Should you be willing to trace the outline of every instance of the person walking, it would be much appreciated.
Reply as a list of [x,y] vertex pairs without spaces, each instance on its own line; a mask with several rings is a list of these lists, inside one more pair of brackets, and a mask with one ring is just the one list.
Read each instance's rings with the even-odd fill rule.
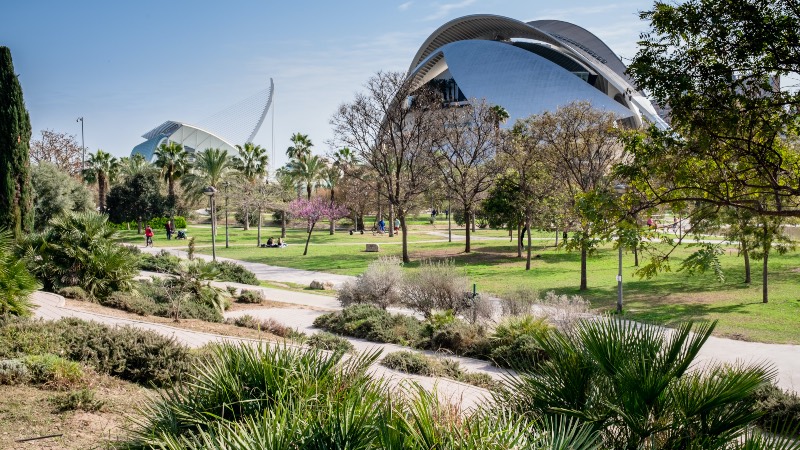
[[400,218],[395,218],[394,225],[394,232],[397,233],[399,232],[401,223],[399,219]]
[[171,223],[172,222],[168,220],[166,223],[165,227],[166,229],[166,235],[168,240],[171,240],[171,237],[173,233],[173,228]]
[[147,246],[152,247],[153,245],[153,238],[154,234],[152,229],[148,224],[145,229],[146,245],[144,246],[149,247]]

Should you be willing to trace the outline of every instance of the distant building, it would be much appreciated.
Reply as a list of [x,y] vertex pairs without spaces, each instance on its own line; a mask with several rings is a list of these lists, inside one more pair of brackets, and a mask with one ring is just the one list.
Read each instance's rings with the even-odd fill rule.
[[510,115],[506,126],[510,126],[518,119],[558,108],[574,101],[589,100],[595,107],[616,113],[631,126],[641,127],[644,119],[663,128],[668,127],[652,104],[634,85],[632,81],[625,73],[626,67],[611,49],[592,33],[574,24],[555,20],[542,20],[525,23],[514,19],[493,15],[472,15],[453,20],[441,26],[424,42],[414,57],[408,72],[414,89],[427,84],[440,90],[448,102],[465,102],[473,98],[484,99],[489,103],[502,106]]
[[130,155],[141,154],[149,161],[153,159],[155,150],[163,143],[170,142],[176,142],[183,145],[190,152],[200,151],[210,148],[219,148],[225,150],[230,154],[238,153],[234,145],[251,142],[259,130],[271,106],[274,92],[274,84],[271,78],[269,87],[249,98],[220,112],[205,120],[200,125],[193,125],[182,122],[169,120],[142,135],[146,140],[133,148]]

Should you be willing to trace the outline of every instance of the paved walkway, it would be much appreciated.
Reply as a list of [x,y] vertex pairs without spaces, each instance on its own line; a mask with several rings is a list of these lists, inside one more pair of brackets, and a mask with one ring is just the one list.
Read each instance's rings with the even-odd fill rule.
[[[697,363],[720,362],[733,364],[742,363],[768,363],[777,371],[777,383],[780,387],[800,393],[800,345],[775,344],[741,341],[715,337],[711,337],[701,350]],[[259,279],[274,281],[291,281],[290,276],[296,279],[310,280],[314,279],[332,281],[337,279],[342,282],[353,277],[307,271],[227,259],[245,266],[257,273]],[[329,310],[341,309],[337,301],[332,297],[288,291],[279,289],[260,288],[267,299],[285,303],[312,306]],[[307,322],[302,322],[304,316],[298,316],[296,324],[290,325],[302,329],[307,326]],[[185,258],[185,252],[170,250],[174,254]],[[252,289],[256,287],[247,285],[236,285],[241,288]],[[266,312],[257,312],[260,317],[268,317]],[[465,367],[472,367],[472,364],[464,363]],[[156,252],[159,249],[147,249]]]
[[[37,307],[34,313],[35,317],[47,320],[56,320],[68,317],[94,321],[111,326],[131,326],[156,332],[165,336],[173,337],[179,342],[189,347],[196,348],[211,343],[248,343],[253,344],[261,342],[275,345],[273,341],[238,338],[192,331],[161,324],[104,315],[65,306],[64,298],[58,295],[44,292],[35,292],[31,298]],[[407,374],[389,369],[376,363],[369,369],[372,375],[386,380],[394,386],[410,381],[415,382],[429,391],[436,391],[442,398],[461,405],[464,408],[472,408],[487,402],[489,395],[487,390],[445,378],[435,378]],[[365,344],[362,340],[357,347],[359,351],[383,350],[385,355],[390,350],[384,349],[385,345],[370,343]],[[290,316],[299,316],[313,311],[290,309]]]

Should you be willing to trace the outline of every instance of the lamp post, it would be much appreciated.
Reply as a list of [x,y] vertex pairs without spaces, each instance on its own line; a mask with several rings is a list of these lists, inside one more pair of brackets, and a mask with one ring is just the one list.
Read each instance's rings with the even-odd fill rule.
[[[618,263],[617,286],[617,301],[616,310],[618,314],[622,313],[623,304],[622,269],[622,261],[623,247],[621,237],[618,230]],[[620,197],[627,191],[627,186],[623,184],[618,184],[613,187],[615,191]]]
[[224,203],[225,211],[225,248],[229,248],[229,233],[228,210],[228,197],[227,192],[230,182],[226,181],[222,183],[224,188],[224,192],[225,204]]
[[76,121],[81,123],[81,127],[82,149],[82,163],[81,170],[82,176],[85,169],[85,152],[84,131],[84,119],[83,117],[79,117]]
[[212,260],[216,263],[215,236],[215,227],[214,223],[215,215],[215,196],[217,189],[212,186],[209,186],[203,191],[209,198],[211,214],[212,236]]
[[447,211],[448,227],[448,242],[452,242],[451,216],[452,213],[451,208],[451,202],[449,194],[448,197],[448,207]]

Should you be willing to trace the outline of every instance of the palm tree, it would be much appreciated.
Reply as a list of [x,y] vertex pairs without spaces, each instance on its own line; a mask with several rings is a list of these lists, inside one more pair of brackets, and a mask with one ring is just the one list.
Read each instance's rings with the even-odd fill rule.
[[[335,163],[331,164],[326,164],[326,167],[322,170],[323,180],[330,190],[330,201],[332,205],[335,200],[335,190],[338,183],[341,179],[343,175],[343,169]],[[335,221],[331,220],[330,223],[330,233],[332,236],[335,232]]]
[[[249,185],[255,186],[265,179],[267,175],[268,157],[266,149],[248,142],[243,145],[235,145],[240,155],[233,158],[232,165],[244,178]],[[244,214],[244,230],[249,230],[249,206],[245,203]],[[261,209],[259,204],[259,232],[261,227]]]
[[311,147],[314,147],[312,142],[306,134],[296,133],[290,138],[293,145],[287,148],[286,155],[293,160],[302,160],[311,156]]
[[189,168],[189,156],[183,145],[173,141],[169,141],[160,145],[155,151],[156,158],[154,162],[155,166],[160,168],[163,179],[167,182],[168,192],[168,196],[174,204],[175,193],[174,183],[184,175]]
[[315,155],[298,160],[292,161],[287,165],[290,173],[298,187],[304,186],[307,193],[307,199],[310,201],[313,188],[319,186],[324,177],[324,172],[327,166],[326,160]]
[[41,286],[36,277],[28,271],[24,260],[19,259],[13,252],[14,242],[13,235],[7,231],[0,231],[0,315],[10,314],[20,316],[28,316],[31,312],[31,303],[28,297]]
[[105,198],[111,183],[115,178],[119,168],[119,163],[117,158],[108,153],[98,149],[96,153],[89,155],[83,174],[85,180],[91,184],[97,183],[98,187],[98,205],[101,212],[105,211],[106,207]]
[[137,153],[129,157],[123,157],[119,159],[119,174],[126,180],[128,180],[139,174],[147,173],[149,171],[153,169],[152,165],[141,154]]
[[[202,197],[205,189],[210,186],[215,187],[219,186],[225,176],[229,173],[232,168],[232,163],[227,151],[217,148],[209,148],[195,154],[194,160],[191,166],[191,171],[181,179],[182,185],[186,188],[187,194],[197,200]],[[216,231],[216,217],[212,216],[212,226],[215,233]]]

